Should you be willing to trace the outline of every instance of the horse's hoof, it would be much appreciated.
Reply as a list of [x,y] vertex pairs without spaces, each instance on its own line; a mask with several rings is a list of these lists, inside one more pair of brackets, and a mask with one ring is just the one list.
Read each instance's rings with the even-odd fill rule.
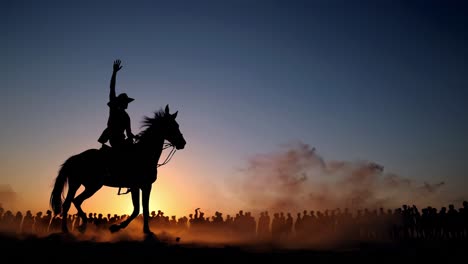
[[159,239],[158,238],[153,232],[149,231],[147,232],[145,232],[145,234],[144,241],[149,242],[159,242]]
[[109,229],[111,233],[114,233],[120,230],[120,226],[115,224],[114,224],[110,226]]
[[151,229],[144,229],[143,232],[146,237],[156,237],[156,235],[151,231],[149,230]]

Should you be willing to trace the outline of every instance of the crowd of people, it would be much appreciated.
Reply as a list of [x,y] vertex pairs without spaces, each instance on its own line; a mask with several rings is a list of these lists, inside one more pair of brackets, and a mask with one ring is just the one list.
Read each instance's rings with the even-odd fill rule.
[[[217,210],[213,216],[208,216],[198,208],[191,214],[177,218],[176,216],[166,216],[163,211],[151,212],[150,219],[150,227],[157,232],[163,231],[178,234],[189,234],[195,236],[209,235],[213,237],[233,237],[245,239],[318,241],[326,239],[371,240],[381,240],[394,241],[414,239],[425,240],[461,240],[466,241],[468,237],[468,201],[463,201],[462,205],[459,209],[452,204],[438,209],[430,206],[420,209],[415,206],[403,205],[399,208],[391,209],[378,208],[374,209],[365,208],[352,211],[347,208],[320,211],[308,210],[297,212],[294,216],[288,212],[277,212],[271,213],[267,211],[259,212],[258,218],[254,217],[251,212],[240,210],[234,215],[225,215]],[[0,231],[9,233],[43,235],[60,232],[61,228],[61,215],[53,216],[49,209],[45,214],[38,212],[34,215],[29,209],[24,215],[21,211],[15,213],[0,207]],[[96,231],[107,230],[110,225],[123,221],[128,215],[89,213],[88,217],[87,228]],[[81,220],[76,215],[69,215],[69,230],[77,233]],[[142,219],[141,214],[136,221],[141,223]]]

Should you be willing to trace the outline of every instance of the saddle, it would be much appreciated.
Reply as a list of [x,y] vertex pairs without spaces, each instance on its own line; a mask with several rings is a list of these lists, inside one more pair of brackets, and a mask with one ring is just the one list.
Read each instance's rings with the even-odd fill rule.
[[129,188],[138,186],[150,180],[153,176],[155,181],[157,172],[141,164],[142,160],[140,157],[136,144],[130,144],[122,148],[115,148],[104,144],[98,151],[99,166],[103,169],[104,176],[103,178],[105,185],[113,187],[119,187],[119,195],[120,193],[120,188]]

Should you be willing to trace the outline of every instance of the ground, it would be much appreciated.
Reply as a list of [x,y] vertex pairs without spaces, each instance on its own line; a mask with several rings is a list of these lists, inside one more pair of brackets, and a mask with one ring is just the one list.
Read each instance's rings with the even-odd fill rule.
[[460,259],[465,259],[468,255],[466,242],[455,241],[445,242],[417,241],[394,243],[352,243],[335,248],[321,249],[287,249],[270,244],[257,245],[208,245],[192,243],[180,243],[175,240],[150,237],[144,237],[140,239],[125,239],[112,242],[102,242],[91,239],[79,239],[74,235],[65,235],[58,233],[42,237],[32,236],[19,237],[15,235],[4,234],[0,236],[2,252],[2,258],[19,263],[26,263],[32,261],[44,261],[51,263],[103,261],[112,262],[139,262],[154,263],[163,261],[177,263],[189,261],[199,263],[231,263],[272,262],[298,261],[312,263],[341,263],[345,262],[356,263],[385,263],[430,262],[434,261],[446,263]]

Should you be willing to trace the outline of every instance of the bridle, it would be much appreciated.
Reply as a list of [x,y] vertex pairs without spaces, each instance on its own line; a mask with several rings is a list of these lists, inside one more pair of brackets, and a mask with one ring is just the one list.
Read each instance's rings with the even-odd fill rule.
[[170,147],[172,147],[172,150],[171,148],[170,152],[166,158],[163,163],[157,164],[157,168],[158,167],[165,165],[171,160],[177,149],[176,148],[174,145],[168,142],[166,143],[164,143],[163,146],[162,150],[164,150]]

